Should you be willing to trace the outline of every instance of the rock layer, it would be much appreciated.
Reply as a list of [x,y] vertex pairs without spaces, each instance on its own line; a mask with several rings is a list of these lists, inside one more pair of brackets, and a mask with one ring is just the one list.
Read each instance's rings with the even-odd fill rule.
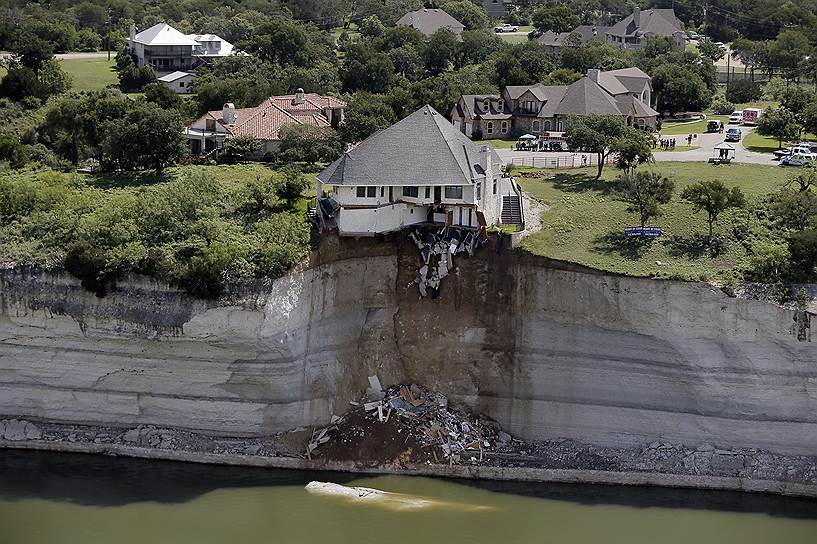
[[237,436],[254,436],[327,422],[332,413],[340,413],[366,387],[366,376],[378,372],[383,383],[420,382],[497,419],[504,428],[526,439],[571,438],[601,445],[630,445],[662,440],[694,445],[708,442],[723,448],[759,448],[783,454],[817,454],[817,352],[810,340],[810,315],[759,302],[731,298],[708,285],[619,277],[514,251],[498,254],[493,246],[457,262],[457,269],[444,280],[439,300],[420,299],[416,278],[419,257],[416,247],[401,238],[382,242],[329,239],[303,268],[268,284],[236,289],[217,301],[201,301],[163,285],[142,281],[123,282],[105,298],[98,298],[69,276],[19,268],[0,271],[0,415],[69,423],[128,426],[155,425]]

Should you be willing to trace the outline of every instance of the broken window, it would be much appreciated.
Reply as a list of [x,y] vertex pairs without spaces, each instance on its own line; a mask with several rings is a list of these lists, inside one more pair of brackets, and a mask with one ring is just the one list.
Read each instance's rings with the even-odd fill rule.
[[445,186],[445,199],[463,199],[463,190],[462,186]]
[[404,186],[402,190],[403,194],[403,196],[407,197],[416,198],[418,197],[418,187],[414,186]]

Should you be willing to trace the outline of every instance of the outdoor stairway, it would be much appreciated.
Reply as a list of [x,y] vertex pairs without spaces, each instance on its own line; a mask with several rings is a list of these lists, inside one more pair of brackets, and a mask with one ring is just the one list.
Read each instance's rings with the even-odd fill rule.
[[501,220],[502,224],[513,224],[522,225],[523,223],[519,196],[516,195],[502,196],[503,203],[502,207]]

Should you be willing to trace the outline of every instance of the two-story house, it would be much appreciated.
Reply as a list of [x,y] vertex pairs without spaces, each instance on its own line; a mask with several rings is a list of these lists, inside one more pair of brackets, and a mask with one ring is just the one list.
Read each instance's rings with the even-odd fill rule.
[[425,106],[388,128],[374,134],[346,153],[317,176],[317,191],[320,198],[323,187],[332,188],[332,208],[337,210],[334,220],[340,235],[365,236],[393,232],[412,225],[431,223],[474,228],[496,225],[501,222],[503,206],[519,207],[519,189],[513,180],[503,175],[501,160],[491,146],[475,144],[458,131],[439,113],[430,106]]
[[607,42],[625,49],[640,49],[645,45],[648,38],[653,37],[670,37],[677,48],[684,49],[686,41],[686,35],[672,8],[664,9],[657,8],[645,10],[635,7],[633,13],[609,28],[605,34]]
[[547,86],[539,84],[524,86],[506,86],[499,95],[462,95],[450,113],[452,124],[467,136],[477,139],[510,139],[524,133],[540,136],[546,133],[560,133],[566,130],[568,119],[575,115],[620,115],[628,125],[644,128],[655,126],[658,114],[650,105],[652,95],[651,78],[638,68],[627,68],[605,72],[590,68],[586,76],[567,86]]
[[234,49],[232,44],[215,35],[209,34],[200,35],[196,34],[186,35],[164,23],[159,23],[137,34],[135,26],[131,26],[128,47],[135,58],[137,66],[151,65],[158,74],[166,74],[178,71],[185,72],[193,70],[200,65],[214,59],[225,57],[234,54]]

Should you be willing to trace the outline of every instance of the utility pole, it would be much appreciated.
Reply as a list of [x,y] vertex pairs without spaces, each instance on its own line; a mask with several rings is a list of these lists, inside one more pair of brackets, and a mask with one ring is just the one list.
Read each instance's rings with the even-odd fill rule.
[[109,62],[111,59],[110,34],[111,30],[111,8],[107,8],[106,29],[106,47],[108,55],[107,57]]

